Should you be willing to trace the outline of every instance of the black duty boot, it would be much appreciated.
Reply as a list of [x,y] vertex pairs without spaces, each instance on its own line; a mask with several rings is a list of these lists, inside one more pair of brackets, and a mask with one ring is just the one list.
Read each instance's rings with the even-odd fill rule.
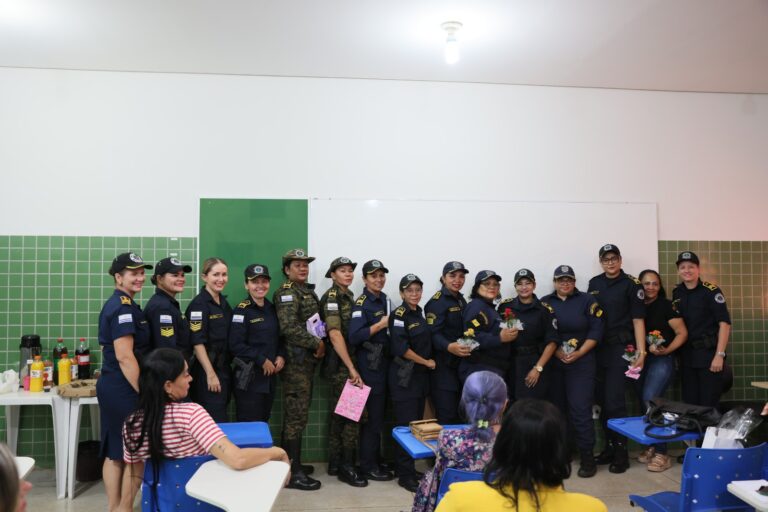
[[581,452],[580,459],[580,466],[577,473],[579,477],[583,478],[587,478],[592,477],[596,474],[597,468],[596,461],[594,456],[591,451],[585,451]]
[[320,489],[322,483],[310,477],[303,471],[300,459],[301,439],[287,439],[284,447],[291,461],[291,477],[287,486],[289,488],[311,491]]
[[629,458],[626,444],[617,441],[614,445],[614,457],[610,464],[609,469],[610,472],[619,474],[625,472],[629,466]]
[[330,457],[328,463],[327,471],[328,475],[333,476],[337,476],[339,471],[339,459],[336,457]]
[[357,470],[355,465],[356,457],[356,449],[344,449],[344,454],[342,463],[337,468],[338,479],[354,487],[364,487],[368,485],[368,480]]
[[601,452],[596,456],[594,458],[596,464],[599,465],[611,464],[614,460],[614,442],[611,440],[606,440],[605,446]]

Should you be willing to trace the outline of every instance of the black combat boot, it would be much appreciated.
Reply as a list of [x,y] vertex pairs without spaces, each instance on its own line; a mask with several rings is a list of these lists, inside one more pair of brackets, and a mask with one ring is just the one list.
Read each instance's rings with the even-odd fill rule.
[[339,472],[339,461],[338,457],[333,456],[329,457],[327,471],[328,475],[333,476],[337,476]]
[[580,466],[577,473],[579,477],[583,478],[587,478],[592,477],[596,474],[597,468],[596,462],[595,458],[593,454],[590,449],[590,451],[582,451],[580,455]]
[[618,474],[623,473],[629,468],[629,460],[627,447],[624,441],[616,441],[614,444],[614,456],[609,467],[609,472]]
[[614,441],[611,439],[606,439],[605,445],[603,449],[598,455],[594,457],[596,464],[601,465],[609,464],[613,463],[614,459]]
[[344,453],[343,462],[337,467],[338,479],[354,487],[364,487],[368,485],[368,480],[359,472],[357,470],[355,466],[356,455],[355,450],[344,449]]
[[[314,466],[310,465],[302,464],[301,467],[302,471],[307,475],[310,475],[314,473]],[[301,434],[299,437],[299,447],[301,447]]]
[[303,471],[300,459],[301,439],[287,439],[285,443],[284,447],[291,461],[291,477],[287,486],[289,488],[311,491],[320,489],[322,483],[310,477]]

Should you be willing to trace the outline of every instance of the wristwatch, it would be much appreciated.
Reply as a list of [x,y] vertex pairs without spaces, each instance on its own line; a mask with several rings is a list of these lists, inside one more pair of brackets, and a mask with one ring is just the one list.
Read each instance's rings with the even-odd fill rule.
[[724,358],[727,355],[725,351],[720,351],[722,352],[716,352],[716,355]]
[[538,365],[534,365],[533,368],[534,369],[538,372],[541,373],[543,372],[543,366]]

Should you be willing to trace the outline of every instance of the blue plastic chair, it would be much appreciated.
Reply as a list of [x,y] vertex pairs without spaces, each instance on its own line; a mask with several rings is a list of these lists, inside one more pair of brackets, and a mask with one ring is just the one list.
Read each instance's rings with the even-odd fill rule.
[[153,496],[152,486],[153,480],[153,463],[149,460],[145,461],[144,482],[142,486],[142,512],[156,512],[192,510],[203,512],[218,512],[224,510],[210,504],[191,497],[186,492],[185,488],[186,484],[202,464],[215,458],[209,455],[177,459],[168,459],[161,462],[156,496]]
[[727,511],[753,511],[752,507],[727,491],[727,484],[735,480],[756,480],[768,477],[768,444],[764,443],[758,446],[742,449],[713,449],[691,448],[687,449],[683,465],[680,492],[662,492],[647,496],[629,495],[630,504],[651,512],[670,512],[674,511],[685,512],[722,510]]
[[458,482],[483,480],[483,472],[476,472],[461,470],[453,468],[447,468],[444,472],[441,479],[437,497],[436,506],[448,491],[451,484]]

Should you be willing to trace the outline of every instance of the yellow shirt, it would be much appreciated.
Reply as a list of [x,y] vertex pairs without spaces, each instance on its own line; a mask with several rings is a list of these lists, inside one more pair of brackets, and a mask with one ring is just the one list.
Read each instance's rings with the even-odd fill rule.
[[[491,487],[480,481],[472,481],[452,484],[438,506],[435,512],[452,512],[475,511],[489,512],[500,511],[535,512],[536,509],[529,493],[521,491],[518,498],[518,507],[514,508],[510,500]],[[608,512],[605,504],[596,498],[584,494],[567,492],[560,486],[559,488],[541,488],[538,494],[542,512],[576,511],[581,512]]]

